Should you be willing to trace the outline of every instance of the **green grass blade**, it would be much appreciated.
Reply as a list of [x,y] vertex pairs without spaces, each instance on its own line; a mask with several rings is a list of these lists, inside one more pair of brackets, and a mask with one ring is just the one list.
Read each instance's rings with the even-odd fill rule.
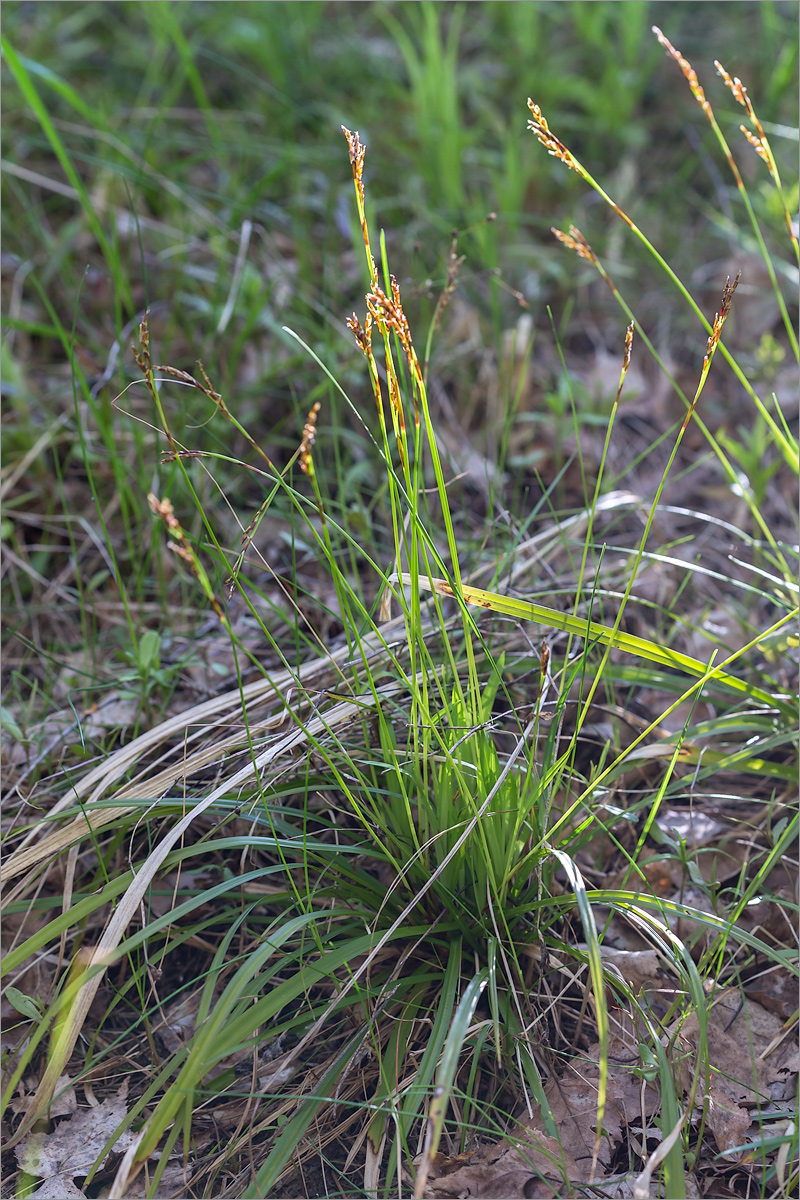
[[316,1115],[324,1104],[331,1103],[335,1084],[356,1050],[364,1041],[365,1031],[360,1029],[349,1041],[342,1052],[320,1081],[315,1094],[304,1099],[298,1111],[284,1127],[263,1165],[258,1170],[255,1183],[242,1193],[243,1200],[267,1200],[274,1195],[274,1187],[286,1165],[297,1150],[298,1144]]
[[[610,647],[616,648],[658,664],[668,666],[723,683],[728,688],[772,706],[778,706],[780,702],[766,692],[715,667],[711,669],[700,660],[645,639],[561,612],[555,609],[476,588],[469,585],[461,585],[460,594],[465,602],[521,619],[531,620]],[[442,579],[427,580],[420,579],[420,585],[448,596],[455,596],[452,586]],[[774,625],[768,633],[781,628],[796,618],[799,612],[796,608]],[[754,643],[764,638],[766,633],[761,633]],[[408,581],[404,572],[401,581]]]
[[608,1074],[608,1039],[609,1035],[607,1002],[602,960],[596,925],[590,901],[582,876],[572,859],[565,852],[551,847],[551,852],[564,869],[574,891],[585,934],[594,997],[599,1047],[599,1076],[597,1098],[597,1119],[595,1145],[590,1177],[594,1179],[602,1134],[603,1117],[605,1111]]
[[420,1166],[415,1185],[415,1200],[422,1200],[432,1160],[437,1153],[451,1092],[459,1064],[461,1052],[479,999],[488,982],[489,972],[488,967],[483,969],[472,978],[463,995],[448,1032],[436,1077],[436,1084],[429,1110],[423,1161]]

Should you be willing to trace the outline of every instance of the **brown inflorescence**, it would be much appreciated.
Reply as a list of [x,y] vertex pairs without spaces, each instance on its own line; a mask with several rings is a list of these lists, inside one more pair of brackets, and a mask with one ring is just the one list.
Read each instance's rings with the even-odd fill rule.
[[316,435],[316,423],[321,406],[319,401],[316,401],[310,410],[304,427],[299,456],[300,469],[306,474],[313,473],[312,459],[311,455]]
[[379,285],[374,285],[373,291],[366,296],[368,308],[374,320],[381,324],[385,324],[397,334],[406,355],[410,356],[413,351],[410,328],[400,300],[399,288],[395,276],[390,276],[392,296],[388,296]]
[[215,403],[223,415],[230,416],[229,410],[222,397],[213,387],[205,370],[202,362],[198,360],[198,367],[203,379],[202,383],[188,372],[163,364],[158,364],[154,369],[180,381],[192,386],[206,395]]
[[660,43],[668,52],[678,64],[688,83],[694,97],[709,117],[711,113],[710,105],[705,97],[703,89],[698,80],[695,70],[687,60],[680,54],[657,26],[653,26],[652,31],[656,36]]
[[134,353],[138,363],[146,375],[151,367],[150,356],[149,319],[149,307],[139,326],[139,333],[141,349],[141,358],[138,352],[134,348]]
[[168,545],[168,549],[183,559],[189,566],[196,575],[197,568],[194,556],[186,544],[185,534],[178,520],[175,516],[173,507],[169,497],[161,501],[153,492],[147,496],[149,506],[154,514],[162,519],[172,540]]
[[769,156],[765,150],[763,141],[749,130],[742,123],[740,130],[762,160],[765,162],[772,173],[772,167]]
[[737,102],[746,108],[751,119],[755,119],[755,115],[746,88],[738,77],[731,77],[727,71],[718,60],[714,60],[714,65],[718,73],[732,93]]
[[534,132],[540,142],[550,154],[558,158],[571,169],[581,174],[577,163],[569,150],[550,130],[546,119],[543,115],[539,106],[529,98],[527,102],[534,120],[528,120],[528,128]]
[[[455,291],[459,269],[465,260],[465,255],[457,256],[457,247],[458,231],[453,230],[448,262],[448,267],[446,281],[438,303],[434,323],[434,330],[438,330],[443,315]],[[489,214],[487,220],[493,218],[495,214]]]
[[582,258],[598,266],[598,259],[591,247],[582,234],[574,225],[570,225],[568,235],[552,226],[551,231],[554,235],[565,247],[574,251]]
[[176,531],[180,530],[180,526],[178,521],[174,514],[174,509],[169,498],[161,500],[153,493],[149,493],[147,498],[149,506],[155,515],[163,519],[168,529]]
[[707,365],[718,344],[724,324],[729,314],[733,297],[741,276],[739,271],[733,281],[727,276],[724,287],[719,311],[715,316],[711,333],[708,339],[706,355],[704,361],[704,367]]
[[634,330],[634,323],[632,320],[627,328],[623,364],[623,371],[626,373],[630,365]]
[[773,164],[768,149],[768,143],[762,126],[750,99],[745,86],[738,77],[731,77],[719,61],[715,60],[714,65],[718,73],[738,103],[746,109],[749,118],[756,130],[756,135],[744,125],[740,125],[740,130],[759,156],[766,164],[773,175]]
[[346,321],[347,326],[353,334],[359,347],[367,358],[371,353],[371,336],[373,319],[371,313],[368,312],[366,318],[364,327],[361,325],[360,321],[355,313],[349,318]]
[[348,144],[351,164],[354,178],[362,205],[364,200],[363,169],[366,147],[360,140],[358,131],[353,133],[343,125],[341,127],[346,137]]

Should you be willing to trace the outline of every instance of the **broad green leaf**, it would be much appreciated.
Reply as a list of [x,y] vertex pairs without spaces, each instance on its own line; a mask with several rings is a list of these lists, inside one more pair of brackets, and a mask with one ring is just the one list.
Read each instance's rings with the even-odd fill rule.
[[36,1021],[42,1018],[43,1012],[41,1005],[34,999],[13,986],[9,985],[5,990],[5,997],[12,1004],[14,1008],[24,1016]]

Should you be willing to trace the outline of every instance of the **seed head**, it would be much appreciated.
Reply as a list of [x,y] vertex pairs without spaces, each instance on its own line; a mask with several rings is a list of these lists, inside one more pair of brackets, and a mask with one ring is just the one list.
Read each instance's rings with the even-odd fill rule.
[[755,135],[742,124],[740,130],[761,159],[765,162],[771,174],[774,175],[774,162],[769,151],[769,146],[762,126],[747,92],[746,88],[738,77],[731,77],[719,61],[715,60],[715,67],[734,97],[746,110],[749,118],[756,131]]
[[399,288],[395,277],[390,275],[391,299],[377,283],[372,292],[366,296],[369,311],[375,321],[389,326],[398,336],[405,352],[409,357],[413,349],[409,324],[401,304]]
[[732,93],[737,102],[748,110],[748,115],[752,115],[752,105],[749,99],[746,88],[738,77],[732,77],[717,59],[713,61],[717,72],[724,81],[726,85]]
[[711,111],[710,106],[699,83],[696,73],[689,62],[677,51],[658,27],[653,25],[652,31],[656,36],[660,43],[668,52],[678,64],[688,83],[693,95],[708,116]]
[[763,141],[749,130],[744,125],[740,125],[740,130],[761,159],[766,163],[772,174],[772,166]]
[[174,509],[170,499],[166,498],[162,501],[153,493],[149,493],[147,499],[152,512],[157,516],[163,519],[169,529],[178,530],[180,527],[178,520],[174,515]]
[[633,321],[627,326],[622,373],[626,373],[630,365],[634,330],[634,323]]
[[300,469],[306,474],[313,474],[312,451],[315,440],[317,419],[321,406],[318,400],[311,408],[304,426],[299,456]]
[[546,119],[543,115],[539,106],[529,98],[527,104],[534,120],[528,120],[528,128],[534,132],[542,145],[547,149],[548,153],[558,158],[570,168],[580,173],[577,163],[569,150],[550,130]]
[[597,266],[598,259],[591,247],[578,229],[574,225],[570,225],[569,235],[551,226],[551,231],[554,235],[565,247],[574,251],[582,258]]
[[353,175],[362,205],[364,201],[363,167],[366,149],[365,145],[360,142],[358,130],[354,134],[343,125],[341,127],[347,139]]
[[540,657],[540,669],[543,680],[546,677],[549,666],[551,654],[550,649],[546,641],[543,639],[541,644]]
[[732,283],[728,276],[724,287],[719,311],[715,316],[711,334],[708,339],[706,355],[704,361],[704,367],[707,365],[716,348],[719,341],[724,324],[730,312],[733,297],[742,273],[738,272]]
[[372,314],[368,311],[365,321],[365,325],[362,326],[356,314],[354,312],[351,317],[346,319],[346,324],[353,334],[357,343],[365,356],[369,357],[371,353],[371,336],[373,320]]
[[149,362],[150,343],[149,328],[149,308],[145,314],[139,325],[139,334],[142,353],[145,359]]

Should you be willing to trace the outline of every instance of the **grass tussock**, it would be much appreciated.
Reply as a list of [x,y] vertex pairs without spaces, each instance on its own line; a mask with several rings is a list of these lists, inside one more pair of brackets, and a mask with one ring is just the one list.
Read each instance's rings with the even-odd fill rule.
[[[707,307],[529,99],[529,128],[543,148],[600,200],[692,320],[691,368],[675,363],[653,323],[636,318],[637,284],[569,222],[552,234],[602,281],[618,326],[611,388],[601,411],[576,387],[559,329],[552,336],[566,382],[548,391],[545,435],[525,403],[533,369],[522,316],[500,349],[504,385],[482,399],[485,428],[478,449],[470,443],[469,395],[458,418],[446,389],[449,320],[458,325],[462,234],[453,235],[424,334],[415,293],[391,271],[390,234],[374,235],[365,140],[343,125],[356,202],[350,224],[367,291],[347,322],[351,359],[338,371],[316,327],[282,329],[282,352],[303,381],[280,428],[263,437],[236,379],[199,344],[161,365],[164,330],[155,292],[142,308],[104,224],[41,99],[28,58],[4,47],[8,68],[63,167],[98,250],[118,267],[116,349],[94,381],[44,284],[37,294],[69,367],[74,409],[11,463],[3,488],[16,500],[45,445],[54,449],[69,425],[85,491],[114,493],[82,548],[75,538],[76,475],[59,455],[49,525],[64,514],[76,572],[47,578],[10,538],[6,585],[21,612],[35,586],[36,612],[18,630],[3,703],[6,773],[3,1099],[8,1195],[259,1197],[320,1196],[791,1196],[797,1192],[797,534],[787,499],[797,490],[798,437],[777,395],[760,387],[799,346],[785,284],[799,261],[789,196],[767,128],[743,84],[717,64],[724,86],[745,112],[744,141],[772,189],[785,255],[749,197],[752,189],[689,62],[654,28],[709,122],[763,265],[775,318],[759,376],[732,334],[748,279],[727,270]],[[431,104],[432,62],[456,79],[459,9],[442,44],[436,8],[423,5],[414,38],[389,8],[381,18],[397,40],[418,104]],[[157,6],[220,161],[227,159],[221,124],[172,8]],[[82,651],[53,675],[37,621],[61,602],[79,615]],[[246,219],[215,314],[217,336],[227,336],[246,280],[253,223]],[[634,380],[660,380],[663,428],[641,440],[628,393]],[[720,422],[716,379],[724,373],[746,411],[738,430]],[[131,382],[111,394],[114,364],[134,338]],[[448,155],[468,135],[441,100]],[[106,631],[109,621],[126,635],[112,668]],[[90,544],[103,563],[89,580],[78,564]],[[457,207],[465,187],[451,171],[444,204]],[[442,163],[425,159],[419,171],[433,181]],[[244,356],[248,327],[232,334]]]

